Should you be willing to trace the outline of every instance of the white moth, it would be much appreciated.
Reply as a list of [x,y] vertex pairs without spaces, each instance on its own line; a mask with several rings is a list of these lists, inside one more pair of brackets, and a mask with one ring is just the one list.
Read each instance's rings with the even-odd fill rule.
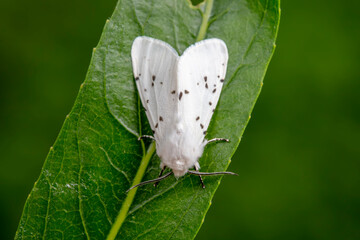
[[[226,139],[218,138],[210,140],[205,139],[206,132],[218,101],[224,81],[227,67],[228,53],[226,45],[222,40],[214,38],[201,41],[194,44],[187,48],[181,57],[168,43],[148,37],[142,36],[134,40],[131,51],[133,73],[142,104],[144,108],[154,136],[141,136],[151,138],[156,141],[156,151],[161,160],[161,172],[159,178],[141,183],[133,187],[153,182],[158,182],[172,174],[176,177],[180,177],[187,173],[199,175],[203,188],[204,186],[200,175],[233,174],[229,172],[219,172],[211,173],[197,172],[200,168],[198,161],[202,154],[206,144],[217,140],[229,141]],[[170,168],[172,171],[161,177],[166,167]],[[188,170],[194,167],[196,171]]]

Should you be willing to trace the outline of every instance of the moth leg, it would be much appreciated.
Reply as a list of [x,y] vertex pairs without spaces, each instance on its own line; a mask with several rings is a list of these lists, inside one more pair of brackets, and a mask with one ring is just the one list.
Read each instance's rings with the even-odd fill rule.
[[[160,172],[159,176],[157,177],[161,177],[166,168],[165,164]],[[160,181],[154,183],[154,187],[158,187],[156,186],[158,185]]]
[[208,141],[207,141],[206,145],[207,144],[212,142],[221,141],[229,142],[229,139],[221,138],[215,138],[213,139],[212,139]]
[[153,140],[154,142],[155,140],[156,139],[152,136],[148,135],[142,135],[144,136],[140,136],[138,139],[138,141],[142,140],[144,138],[149,138]]
[[[205,189],[205,186],[203,180],[201,176],[199,176],[200,181],[203,189]],[[194,167],[196,171],[199,171],[199,165],[197,162]]]

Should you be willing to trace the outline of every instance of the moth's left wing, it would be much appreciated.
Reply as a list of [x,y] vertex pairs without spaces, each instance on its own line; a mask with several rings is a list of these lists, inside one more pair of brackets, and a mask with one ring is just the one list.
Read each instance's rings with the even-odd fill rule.
[[173,91],[176,87],[176,69],[179,57],[176,51],[168,44],[162,41],[148,37],[142,36],[136,38],[133,43],[131,53],[134,76],[142,104],[146,111],[147,118],[154,133],[154,137],[158,140],[162,138],[167,134],[166,131],[173,122],[174,111],[177,111],[177,104],[175,100],[175,94]]
[[201,144],[204,138],[212,116],[218,102],[224,81],[227,67],[228,55],[226,44],[221,39],[207,39],[190,46],[179,59],[177,77],[178,75],[179,107],[179,112],[182,114],[183,124],[193,132],[197,142]]

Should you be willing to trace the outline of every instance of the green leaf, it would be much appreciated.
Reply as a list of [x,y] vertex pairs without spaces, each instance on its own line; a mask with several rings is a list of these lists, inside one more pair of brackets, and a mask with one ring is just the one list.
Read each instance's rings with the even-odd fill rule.
[[117,235],[117,239],[193,239],[200,227],[222,177],[204,177],[206,189],[201,189],[198,177],[187,175],[179,179],[169,178],[159,184],[158,188],[148,185],[126,193],[130,186],[143,180],[155,178],[159,171],[159,159],[154,153],[154,144],[146,145],[142,142],[137,141],[137,136],[149,132],[148,124],[139,100],[132,75],[130,52],[132,41],[141,34],[169,42],[180,54],[189,46],[199,39],[216,37],[225,41],[229,50],[229,59],[227,75],[221,97],[209,128],[207,138],[218,137],[229,138],[231,142],[207,145],[200,162],[203,171],[222,171],[226,169],[234,152],[237,148],[253,107],[261,89],[263,79],[275,46],[280,11],[278,0],[225,0],[209,1],[198,8],[191,6],[187,0],[123,0],[118,2],[112,17],[106,24],[98,46],[94,51],[85,82],[81,87],[72,111],[67,117],[54,145],[50,150],[40,175],[26,202],[15,239],[61,239],[106,239],[112,239]]

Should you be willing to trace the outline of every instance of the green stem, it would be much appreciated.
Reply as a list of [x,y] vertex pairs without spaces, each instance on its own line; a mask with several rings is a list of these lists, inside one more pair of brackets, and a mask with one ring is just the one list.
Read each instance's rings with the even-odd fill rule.
[[[109,240],[114,240],[118,233],[127,216],[130,207],[133,201],[137,191],[137,188],[133,188],[135,189],[130,190],[127,195],[124,201],[116,219],[112,226],[110,231],[106,239]],[[150,145],[147,152],[146,153],[143,157],[140,164],[139,168],[133,181],[132,186],[133,186],[140,183],[143,177],[151,157],[155,151],[155,144],[154,142],[150,144]]]
[[205,37],[208,26],[208,24],[212,9],[213,5],[213,0],[206,0],[206,4],[205,13],[203,15],[202,21],[198,35],[196,41],[200,41],[204,39]]

